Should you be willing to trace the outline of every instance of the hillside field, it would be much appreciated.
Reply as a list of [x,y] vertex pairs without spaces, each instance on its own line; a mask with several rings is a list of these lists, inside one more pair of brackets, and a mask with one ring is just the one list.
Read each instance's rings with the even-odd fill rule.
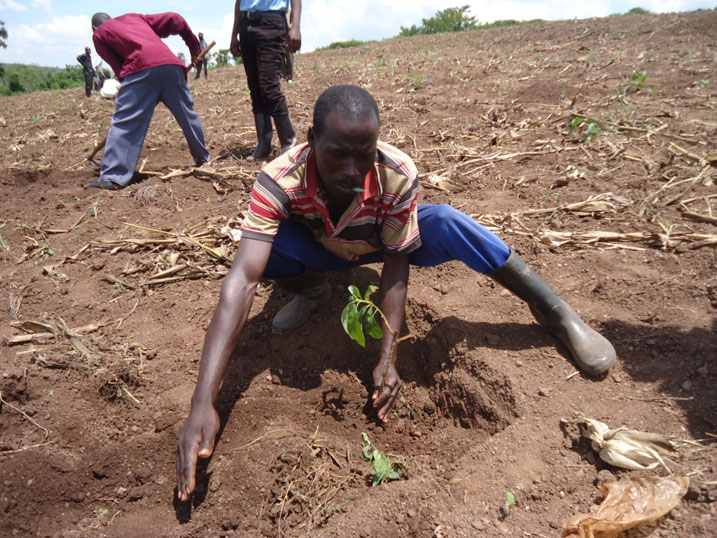
[[[421,203],[449,203],[498,233],[598,330],[614,343],[619,361],[604,379],[578,374],[565,348],[540,328],[525,305],[488,279],[457,263],[411,270],[405,326],[413,338],[400,344],[398,370],[406,383],[390,422],[380,426],[366,405],[378,344],[360,348],[345,335],[339,319],[351,285],[378,284],[379,265],[328,276],[334,296],[304,330],[281,336],[271,334],[270,319],[291,296],[268,282],[262,282],[244,333],[228,369],[218,404],[223,424],[213,457],[199,468],[197,492],[189,505],[176,503],[175,443],[188,413],[204,336],[232,258],[251,187],[262,164],[248,161],[256,137],[243,67],[220,68],[190,84],[213,161],[195,170],[181,131],[162,104],[157,109],[137,168],[147,179],[119,192],[84,189],[98,171],[84,156],[107,131],[114,104],[76,88],[0,98],[0,333],[0,536],[217,537],[556,537],[566,517],[595,510],[602,499],[598,484],[630,476],[688,476],[691,485],[677,508],[655,522],[631,530],[627,537],[717,537],[717,253],[717,102],[717,10],[686,13],[533,23],[499,29],[392,39],[351,48],[299,54],[295,60],[295,81],[284,85],[296,131],[304,141],[316,97],[337,82],[363,85],[377,98],[382,116],[381,138],[411,155],[420,171]],[[678,451],[651,471],[624,471],[602,462],[572,420],[579,416],[681,439]],[[400,479],[371,488],[371,466],[360,458],[364,431],[376,448],[399,457],[406,467]]]

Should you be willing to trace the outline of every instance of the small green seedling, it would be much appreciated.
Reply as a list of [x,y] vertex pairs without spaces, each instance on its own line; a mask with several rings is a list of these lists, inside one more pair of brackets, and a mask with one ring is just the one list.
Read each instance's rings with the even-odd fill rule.
[[503,508],[504,508],[505,515],[507,516],[510,512],[511,507],[516,503],[515,495],[510,491],[508,491],[506,497],[506,501]]
[[418,90],[424,83],[428,81],[428,78],[416,76],[409,77],[409,81],[407,85],[411,90]]
[[384,388],[388,371],[395,358],[398,343],[411,337],[411,334],[398,338],[398,330],[393,329],[381,309],[372,301],[371,296],[379,287],[369,284],[363,297],[357,286],[351,285],[347,288],[350,293],[349,301],[342,311],[341,318],[342,325],[346,333],[363,348],[366,344],[366,334],[377,340],[383,338],[383,331],[376,319],[376,313],[380,316],[386,327],[393,337],[389,354],[381,381],[381,391]]
[[644,87],[647,76],[646,70],[641,72],[633,72],[631,79],[631,85],[634,90],[637,91],[641,90]]
[[704,78],[697,80],[692,83],[693,86],[698,86],[702,88],[708,88],[709,86],[709,80]]
[[578,127],[584,123],[588,126],[585,133],[585,141],[587,142],[591,136],[600,134],[601,130],[598,122],[593,119],[589,118],[579,117],[575,117],[571,123],[569,134],[572,134],[573,130]]
[[371,463],[372,467],[372,475],[373,477],[371,487],[375,487],[386,481],[395,480],[399,479],[405,469],[405,465],[400,461],[392,461],[391,456],[398,459],[398,456],[391,454],[386,454],[374,448],[366,433],[364,431],[361,435],[363,443],[361,454],[363,460]]
[[378,288],[374,285],[368,286],[364,297],[356,286],[351,285],[348,288],[351,295],[348,303],[343,310],[341,316],[342,325],[346,333],[361,346],[365,348],[366,340],[365,333],[376,339],[381,339],[384,333],[376,320],[376,313],[379,312],[383,319],[383,314],[378,307],[373,302],[370,297]]

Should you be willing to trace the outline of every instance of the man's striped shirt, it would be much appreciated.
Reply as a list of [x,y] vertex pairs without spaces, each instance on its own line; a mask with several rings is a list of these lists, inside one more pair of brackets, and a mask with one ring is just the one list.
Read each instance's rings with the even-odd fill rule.
[[271,242],[278,231],[280,222],[289,218],[298,220],[308,226],[322,245],[337,256],[353,261],[368,253],[380,250],[390,254],[406,254],[421,246],[417,215],[418,180],[416,167],[411,159],[401,151],[383,142],[378,142],[376,163],[364,179],[363,192],[357,194],[336,225],[331,220],[322,187],[318,179],[314,153],[307,144],[294,148],[268,164],[260,173],[252,190],[249,209],[242,226],[242,237]]

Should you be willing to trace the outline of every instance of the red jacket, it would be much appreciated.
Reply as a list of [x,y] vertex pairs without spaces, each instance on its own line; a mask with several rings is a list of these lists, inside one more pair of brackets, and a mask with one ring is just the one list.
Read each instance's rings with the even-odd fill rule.
[[168,12],[159,14],[147,15],[131,13],[107,20],[96,29],[93,35],[95,50],[112,68],[121,80],[128,75],[162,65],[176,65],[184,67],[184,65],[162,40],[170,35],[180,35],[188,46],[192,59],[201,52],[198,40],[183,17],[176,13]]

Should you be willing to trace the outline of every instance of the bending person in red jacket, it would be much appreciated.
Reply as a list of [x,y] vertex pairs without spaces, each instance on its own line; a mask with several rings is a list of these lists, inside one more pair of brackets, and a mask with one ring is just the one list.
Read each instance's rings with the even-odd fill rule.
[[108,189],[117,189],[127,186],[131,181],[154,110],[158,102],[163,102],[172,113],[184,133],[196,166],[210,160],[200,119],[193,108],[193,102],[186,78],[186,67],[161,39],[172,35],[180,35],[188,47],[193,60],[200,52],[199,42],[183,17],[176,13],[169,12],[155,15],[128,14],[113,18],[105,13],[97,13],[92,17],[93,39],[96,51],[112,68],[122,83],[116,99],[116,109],[112,119],[103,156],[100,177],[87,186]]

